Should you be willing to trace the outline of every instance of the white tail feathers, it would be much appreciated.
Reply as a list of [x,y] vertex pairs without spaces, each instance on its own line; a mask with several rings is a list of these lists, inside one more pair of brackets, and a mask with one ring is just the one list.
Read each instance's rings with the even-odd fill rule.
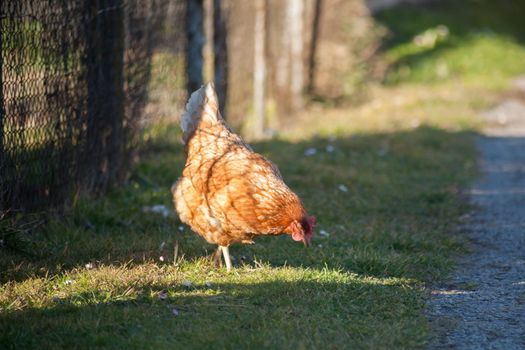
[[218,110],[218,100],[213,83],[211,82],[192,93],[186,105],[186,109],[183,113],[181,117],[180,125],[183,132],[183,140],[185,144],[203,119],[206,119],[213,124],[221,119]]

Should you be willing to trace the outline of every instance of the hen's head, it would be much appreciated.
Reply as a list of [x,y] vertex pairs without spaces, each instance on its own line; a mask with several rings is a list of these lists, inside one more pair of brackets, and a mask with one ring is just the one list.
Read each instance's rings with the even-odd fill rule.
[[293,240],[298,241],[302,241],[306,247],[309,245],[313,235],[316,222],[316,218],[313,216],[305,216],[300,220],[294,220],[290,225],[290,229]]

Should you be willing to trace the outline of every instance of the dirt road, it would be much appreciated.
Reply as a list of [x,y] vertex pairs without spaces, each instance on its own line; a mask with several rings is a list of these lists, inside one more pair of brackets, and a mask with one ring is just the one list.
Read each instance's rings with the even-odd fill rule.
[[525,102],[517,100],[506,100],[483,115],[492,125],[485,136],[479,136],[478,144],[481,160],[482,177],[468,192],[469,199],[477,208],[465,225],[465,231],[471,242],[472,253],[458,261],[458,269],[448,284],[435,288],[429,307],[429,317],[438,335],[430,345],[430,349],[525,349]]

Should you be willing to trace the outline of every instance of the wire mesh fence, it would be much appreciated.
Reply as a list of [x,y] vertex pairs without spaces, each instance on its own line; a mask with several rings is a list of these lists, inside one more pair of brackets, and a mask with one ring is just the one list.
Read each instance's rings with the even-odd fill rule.
[[378,30],[369,19],[364,0],[19,0],[0,1],[0,213],[32,210],[62,204],[81,190],[99,193],[125,178],[138,146],[141,126],[159,119],[176,120],[185,104],[187,94],[206,81],[215,81],[222,110],[233,127],[255,137],[261,137],[270,129],[276,129],[304,107],[306,93],[331,98],[341,96],[351,90],[346,82],[362,78],[363,62],[370,59],[377,46]]
[[128,167],[136,139],[138,126],[146,103],[153,54],[156,49],[165,49],[167,40],[175,41],[170,51],[181,49],[174,44],[185,37],[172,34],[177,26],[184,27],[184,1],[146,0],[74,0],[54,1],[18,0],[1,2],[1,35],[0,86],[2,98],[0,108],[0,203],[2,211],[26,210],[62,203],[76,190],[83,189],[99,192],[123,178]]

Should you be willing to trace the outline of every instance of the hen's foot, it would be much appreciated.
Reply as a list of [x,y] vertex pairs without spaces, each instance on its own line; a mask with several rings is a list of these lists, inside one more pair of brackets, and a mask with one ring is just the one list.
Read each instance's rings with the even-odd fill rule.
[[219,249],[222,249],[222,252],[224,256],[225,264],[226,262],[227,271],[230,272],[232,267],[232,265],[229,253],[229,247],[227,246],[219,246]]
[[217,250],[210,256],[210,260],[214,265],[216,267],[222,267],[222,258],[221,256],[222,250],[221,246],[218,246]]

